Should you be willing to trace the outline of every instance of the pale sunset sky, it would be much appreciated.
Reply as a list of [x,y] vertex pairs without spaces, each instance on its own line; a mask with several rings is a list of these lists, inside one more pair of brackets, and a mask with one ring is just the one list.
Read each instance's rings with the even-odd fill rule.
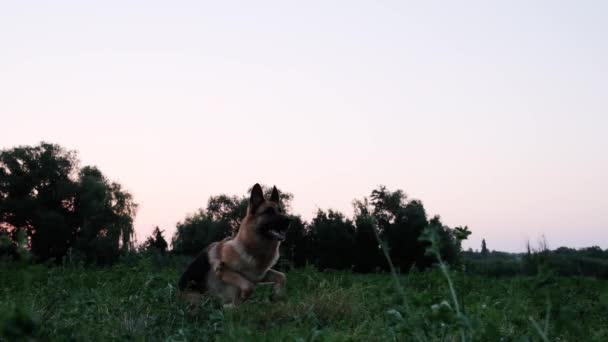
[[439,214],[449,226],[468,225],[474,233],[464,247],[479,248],[483,237],[491,250],[523,251],[528,238],[534,244],[544,233],[550,247],[608,245],[608,1],[297,1],[1,1],[0,14],[0,148],[49,141],[78,151],[83,165],[95,164],[111,179],[122,183],[140,205],[135,223],[139,241],[143,241],[157,224],[171,237],[176,223],[205,204],[210,194],[242,194],[257,181],[294,193],[293,211],[310,220],[317,208],[333,208],[352,215],[351,200],[365,196],[380,184],[405,191],[409,197],[422,200],[429,215]]

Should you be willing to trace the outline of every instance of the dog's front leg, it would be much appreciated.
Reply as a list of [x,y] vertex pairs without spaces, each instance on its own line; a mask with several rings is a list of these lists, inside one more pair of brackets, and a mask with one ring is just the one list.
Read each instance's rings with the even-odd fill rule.
[[273,284],[272,292],[271,297],[271,301],[275,301],[282,300],[286,298],[286,277],[284,273],[279,272],[272,269],[269,269],[266,274],[262,281],[263,282],[272,282]]
[[214,269],[214,271],[217,277],[226,283],[237,287],[239,291],[238,290],[236,294],[232,301],[235,304],[239,304],[243,302],[249,298],[253,294],[255,287],[254,283],[253,283],[244,277],[240,274],[226,267],[221,261]]

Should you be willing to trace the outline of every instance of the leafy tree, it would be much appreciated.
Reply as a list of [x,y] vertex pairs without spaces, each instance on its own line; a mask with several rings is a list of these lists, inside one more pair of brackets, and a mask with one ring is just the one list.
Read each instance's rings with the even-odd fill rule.
[[[462,242],[463,240],[467,240],[468,238],[472,233],[467,226],[461,227],[463,226],[457,226],[459,227],[455,227],[453,233],[458,242],[459,251],[460,250],[462,250]],[[470,247],[469,250],[473,250]]]
[[[470,233],[467,227],[459,227],[452,229],[442,224],[438,216],[428,221],[426,211],[421,201],[417,200],[408,200],[406,194],[401,190],[391,191],[384,186],[380,186],[371,192],[369,199],[365,198],[361,201],[355,201],[355,220],[357,227],[357,269],[367,272],[372,266],[370,260],[383,260],[378,254],[377,245],[372,239],[376,235],[374,228],[386,243],[389,250],[389,255],[394,265],[404,273],[414,266],[421,269],[427,268],[435,261],[433,257],[426,254],[426,250],[429,245],[428,241],[419,239],[427,227],[431,227],[436,232],[439,239],[441,257],[448,262],[456,262],[460,260],[461,246],[461,241],[467,238]],[[387,265],[382,261],[378,261],[375,265],[386,269]]]
[[374,218],[372,217],[368,200],[366,198],[361,201],[357,200],[353,201],[354,210],[355,232],[355,248],[356,252],[353,259],[354,267],[354,271],[365,273],[372,272],[378,267],[386,268],[385,261],[379,248],[378,233]]
[[488,256],[489,254],[489,249],[488,251],[485,239],[482,239],[481,254],[484,256]]
[[198,212],[188,216],[184,221],[177,224],[177,229],[172,241],[173,251],[177,253],[192,255],[198,254],[211,243],[224,239],[232,234],[232,229],[230,225],[227,221],[217,221],[213,219],[213,216],[201,209]]
[[390,191],[384,186],[379,186],[378,189],[373,190],[370,196],[372,209],[372,214],[377,221],[380,229],[384,232],[389,229],[390,225],[402,220],[404,217],[404,209],[407,199],[407,197],[402,190]]
[[247,208],[248,202],[247,198],[244,197],[230,196],[222,194],[217,196],[211,196],[208,201],[207,206],[207,213],[213,221],[224,222],[229,226],[232,232],[237,232],[241,219],[245,216]]
[[311,246],[314,253],[311,257],[314,264],[321,269],[350,269],[353,264],[355,242],[354,238],[355,234],[355,230],[354,226],[350,220],[344,217],[342,213],[331,210],[325,211],[319,210],[313,219],[310,226],[310,232]]
[[384,186],[379,186],[377,189],[373,190],[370,196],[372,209],[372,214],[378,223],[382,238],[387,242],[391,259],[396,267],[400,268],[402,272],[407,272],[411,267],[416,266],[420,268],[425,268],[431,264],[432,260],[424,254],[428,243],[419,240],[420,235],[428,224],[426,212],[421,202],[417,200],[407,201],[407,197],[402,190],[390,191]]
[[419,238],[428,224],[426,211],[421,201],[416,200],[412,200],[404,206],[397,220],[393,224],[389,226],[386,234],[390,250],[390,254],[393,259],[396,266],[400,268],[402,272],[406,272],[410,269],[415,266],[420,269],[425,269],[433,263],[433,259],[425,254],[428,244],[419,240]]
[[563,246],[558,248],[553,252],[559,255],[570,256],[576,255],[577,254],[577,250],[576,249]]
[[76,152],[64,149],[58,145],[43,142],[36,146],[21,146],[0,151],[0,231],[8,235],[14,243],[21,232],[25,232],[29,248],[36,258],[40,260],[54,259],[59,260],[72,248],[84,253],[90,261],[110,261],[116,259],[121,248],[130,248],[133,235],[133,219],[137,207],[130,194],[123,190],[119,184],[107,180],[98,169],[92,167],[78,168],[78,161]]
[[310,258],[310,242],[308,238],[307,225],[300,216],[291,216],[291,223],[289,227],[286,239],[281,246],[282,249],[281,258],[289,261],[295,267],[304,267]]
[[74,200],[75,218],[79,225],[78,235],[74,245],[75,249],[86,256],[87,260],[94,261],[98,263],[110,263],[116,261],[121,249],[127,250],[133,247],[132,242],[134,233],[133,228],[133,219],[137,207],[129,193],[123,191],[120,185],[110,181],[95,167],[86,167],[80,169],[78,181],[78,189]]
[[144,244],[143,249],[148,251],[153,250],[159,251],[161,254],[165,254],[167,250],[168,245],[163,235],[163,231],[160,230],[158,226],[157,226],[152,233],[148,238]]
[[606,258],[608,255],[598,246],[591,246],[593,247],[588,247],[580,249],[578,252],[584,256],[588,257],[601,259],[602,258]]
[[34,147],[22,146],[0,151],[0,228],[11,237],[12,241],[16,241],[17,234],[22,231],[26,232],[28,242],[32,252],[41,259],[58,258],[62,257],[73,243],[77,227],[74,221],[67,218],[73,215],[72,201],[76,191],[77,185],[72,178],[77,168],[77,161],[75,153],[64,149],[57,145],[43,143]]
[[450,264],[455,264],[460,262],[461,242],[459,237],[466,238],[467,234],[463,236],[455,234],[455,231],[442,223],[439,216],[434,216],[429,222],[429,226],[433,228],[437,233],[439,246],[439,250],[442,260]]

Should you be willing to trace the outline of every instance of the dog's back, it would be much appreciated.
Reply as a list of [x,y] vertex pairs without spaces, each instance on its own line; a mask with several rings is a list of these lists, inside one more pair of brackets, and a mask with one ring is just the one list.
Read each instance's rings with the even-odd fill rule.
[[206,291],[206,282],[210,267],[208,252],[208,248],[205,248],[189,265],[178,281],[178,287],[180,291],[194,290],[202,293]]

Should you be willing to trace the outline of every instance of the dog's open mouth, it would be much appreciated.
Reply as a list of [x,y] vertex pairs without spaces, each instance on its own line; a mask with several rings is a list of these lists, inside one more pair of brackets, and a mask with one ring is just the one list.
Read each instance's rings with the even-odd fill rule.
[[285,237],[287,234],[287,229],[272,228],[268,228],[268,230],[266,230],[266,235],[273,240],[280,241],[285,241]]
[[268,230],[268,234],[275,240],[282,241],[284,241],[286,237],[286,230],[276,229],[277,228],[272,228]]

